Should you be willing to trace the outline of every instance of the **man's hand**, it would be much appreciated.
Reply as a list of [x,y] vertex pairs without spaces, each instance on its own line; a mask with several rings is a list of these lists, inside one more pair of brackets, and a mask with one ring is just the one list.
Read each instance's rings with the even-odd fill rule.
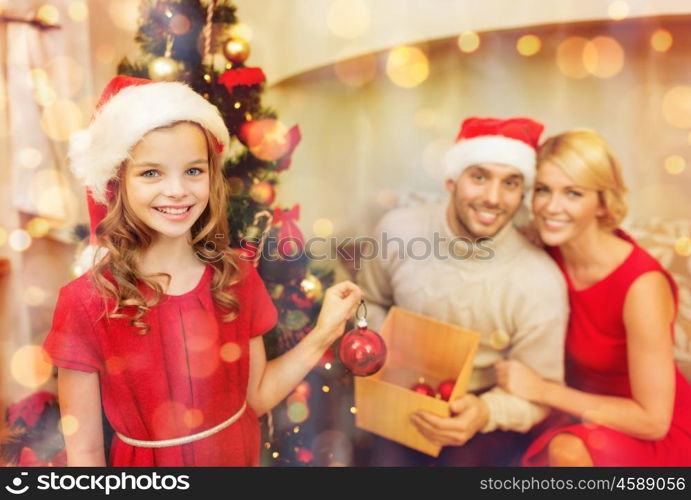
[[416,412],[411,415],[411,420],[421,434],[434,444],[442,446],[462,446],[468,441],[481,429],[486,425],[489,417],[489,410],[484,401],[472,394],[466,394],[465,396],[452,402],[450,408],[454,416],[447,418],[442,418],[427,412],[421,411]]

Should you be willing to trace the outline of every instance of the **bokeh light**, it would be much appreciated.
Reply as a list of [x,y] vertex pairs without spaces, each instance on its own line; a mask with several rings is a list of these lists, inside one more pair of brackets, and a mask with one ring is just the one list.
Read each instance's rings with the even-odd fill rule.
[[295,398],[290,398],[287,403],[287,414],[288,418],[292,423],[299,424],[306,421],[309,417],[310,411],[306,401],[301,399]]
[[108,3],[108,12],[115,26],[126,31],[132,32],[137,31],[139,15],[139,0],[119,0],[116,2],[112,1]]
[[76,433],[79,428],[79,421],[76,416],[70,415],[65,415],[60,418],[59,423],[59,427],[61,431],[64,436],[70,436]]
[[324,385],[322,386],[322,390],[325,394],[326,393],[330,392],[330,387],[328,385]]
[[27,84],[33,88],[35,88],[40,85],[48,83],[48,76],[46,71],[42,68],[34,68],[29,71],[27,75],[28,79]]
[[242,351],[240,345],[236,343],[231,341],[223,344],[220,350],[220,355],[222,360],[228,363],[232,363],[236,361],[240,358]]
[[47,361],[42,348],[38,345],[29,344],[21,347],[15,351],[11,358],[10,365],[10,371],[16,382],[25,387],[33,389],[37,388],[49,380],[52,374],[52,365]]
[[24,230],[20,229],[16,229],[10,232],[8,240],[9,241],[9,245],[14,251],[21,252],[27,249],[32,244],[32,239],[28,232]]
[[584,63],[583,56],[584,50],[589,41],[585,38],[581,37],[570,37],[560,43],[557,49],[556,60],[559,70],[567,77],[578,79],[584,78],[589,75]]
[[334,0],[330,7],[327,16],[327,24],[332,33],[340,37],[350,39],[359,37],[365,34],[369,28],[370,24],[370,15],[369,8],[363,0]]
[[58,10],[55,6],[49,4],[45,4],[38,9],[36,13],[36,18],[47,24],[53,25],[59,23],[60,19],[60,14]]
[[357,57],[351,58],[336,62],[333,67],[334,72],[339,80],[344,84],[351,87],[359,87],[371,81],[376,76],[377,68],[377,57],[373,54],[367,54]]
[[311,386],[309,382],[304,380],[298,384],[292,393],[297,397],[307,400],[311,393]]
[[46,295],[46,292],[40,288],[35,286],[30,286],[24,291],[23,298],[24,302],[28,305],[33,307],[38,306],[44,303]]
[[37,211],[39,215],[60,221],[59,223],[63,225],[70,223],[76,218],[78,211],[79,203],[75,195],[69,187],[66,179],[60,171],[54,168],[44,168],[34,173],[31,179],[29,194],[36,207]]
[[40,217],[33,217],[27,224],[26,228],[28,233],[34,238],[40,238],[46,235],[50,231],[51,227],[49,221],[44,218]]
[[72,133],[82,128],[82,113],[78,105],[71,100],[59,99],[54,103],[46,107],[43,111],[41,118],[41,126],[44,132],[52,139],[58,141],[66,141]]
[[691,237],[684,236],[677,239],[675,243],[675,250],[677,254],[683,257],[691,257]]
[[184,416],[187,410],[185,405],[176,401],[169,400],[161,403],[153,410],[151,425],[156,432],[155,439],[161,439],[179,436],[179,429],[185,425]]
[[83,67],[74,58],[67,56],[58,56],[50,60],[44,67],[48,84],[54,88],[59,88],[61,93],[59,97],[72,97],[78,93],[83,87],[85,80],[85,72]]
[[583,64],[587,71],[593,75],[600,78],[609,78],[614,76],[620,72],[624,64],[624,51],[619,43],[611,37],[599,36],[587,42],[583,50]]
[[126,367],[125,361],[121,356],[112,355],[105,360],[105,364],[107,372],[111,375],[118,375],[123,373]]
[[519,38],[516,44],[516,48],[519,54],[523,56],[528,57],[532,56],[538,53],[541,49],[542,44],[540,38],[535,35],[530,34],[526,34]]
[[315,236],[324,238],[328,237],[332,235],[334,230],[334,226],[332,221],[326,218],[318,218],[313,224],[312,229]]
[[650,44],[653,50],[660,52],[664,52],[668,51],[671,47],[673,43],[673,36],[668,30],[660,28],[655,31],[652,35],[650,39]]
[[43,156],[41,152],[37,149],[32,147],[26,147],[21,149],[17,152],[16,159],[18,163],[21,167],[29,169],[33,169],[39,166],[43,160]]
[[357,408],[354,406],[353,405],[350,409],[350,413],[353,414],[357,414]]
[[178,36],[184,35],[190,31],[191,25],[190,19],[186,15],[182,14],[175,14],[172,18],[169,24],[171,33]]
[[478,34],[474,31],[463,31],[459,36],[457,40],[457,44],[460,50],[465,53],[470,53],[474,52],[479,48],[480,44],[480,38]]
[[49,84],[45,83],[37,86],[33,91],[33,95],[35,102],[39,105],[44,107],[48,107],[54,105],[57,100],[57,93]]
[[665,120],[671,125],[678,128],[685,129],[691,128],[691,86],[676,86],[667,91],[663,97],[662,110]]
[[682,156],[676,155],[671,155],[666,158],[664,163],[665,169],[669,174],[676,175],[682,173],[686,167],[686,160]]
[[184,410],[183,417],[183,422],[189,429],[193,429],[200,426],[204,420],[204,416],[201,410],[195,408]]
[[405,88],[411,88],[420,84],[426,80],[429,74],[429,65],[427,57],[420,48],[407,46],[400,46],[391,50],[388,55],[386,68],[387,74],[393,83],[398,86]]
[[630,9],[628,3],[622,0],[615,0],[609,4],[608,9],[608,14],[611,19],[616,20],[621,20],[627,17]]
[[68,14],[70,18],[74,21],[79,22],[85,21],[88,17],[88,7],[84,1],[72,1],[68,7]]

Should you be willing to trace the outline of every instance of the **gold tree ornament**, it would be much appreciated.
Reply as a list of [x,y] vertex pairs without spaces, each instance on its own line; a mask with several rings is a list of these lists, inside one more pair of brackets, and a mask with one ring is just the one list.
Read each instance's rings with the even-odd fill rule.
[[236,64],[241,64],[245,62],[249,55],[250,49],[248,42],[243,39],[236,37],[231,37],[223,44],[223,52],[227,60]]
[[156,81],[173,81],[177,80],[182,69],[181,63],[171,58],[173,43],[174,42],[173,37],[169,36],[167,40],[165,54],[162,56],[154,58],[148,65],[149,77]]
[[156,81],[176,81],[180,72],[180,66],[178,62],[169,57],[162,56],[154,59],[148,64],[148,70],[150,78]]

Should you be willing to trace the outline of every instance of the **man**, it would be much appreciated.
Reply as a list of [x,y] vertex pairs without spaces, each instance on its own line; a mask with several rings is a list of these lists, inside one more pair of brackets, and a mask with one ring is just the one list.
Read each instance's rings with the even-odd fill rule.
[[511,465],[529,443],[528,431],[548,416],[549,410],[507,393],[495,385],[493,363],[503,359],[519,359],[546,379],[561,381],[563,377],[563,344],[568,315],[568,300],[562,274],[548,255],[533,245],[514,227],[513,218],[530,192],[535,174],[536,149],[543,125],[528,119],[516,118],[506,120],[471,118],[464,121],[456,143],[445,156],[446,188],[450,194],[448,201],[440,205],[397,209],[386,214],[376,229],[384,244],[377,257],[364,263],[358,279],[368,305],[370,325],[376,329],[380,327],[389,307],[393,305],[475,331],[481,336],[467,395],[451,403],[452,417],[444,418],[418,411],[410,417],[418,431],[431,441],[444,447],[436,460],[387,440],[375,438],[370,465]]

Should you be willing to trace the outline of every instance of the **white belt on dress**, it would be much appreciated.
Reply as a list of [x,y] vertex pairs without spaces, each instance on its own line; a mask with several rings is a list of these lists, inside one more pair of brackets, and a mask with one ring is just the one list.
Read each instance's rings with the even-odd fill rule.
[[150,448],[157,448],[182,445],[208,437],[224,429],[232,424],[240,418],[246,409],[246,400],[239,410],[227,420],[209,429],[197,433],[182,437],[169,439],[152,441],[140,440],[127,437],[116,431],[116,433],[120,440],[127,444],[134,446]]

